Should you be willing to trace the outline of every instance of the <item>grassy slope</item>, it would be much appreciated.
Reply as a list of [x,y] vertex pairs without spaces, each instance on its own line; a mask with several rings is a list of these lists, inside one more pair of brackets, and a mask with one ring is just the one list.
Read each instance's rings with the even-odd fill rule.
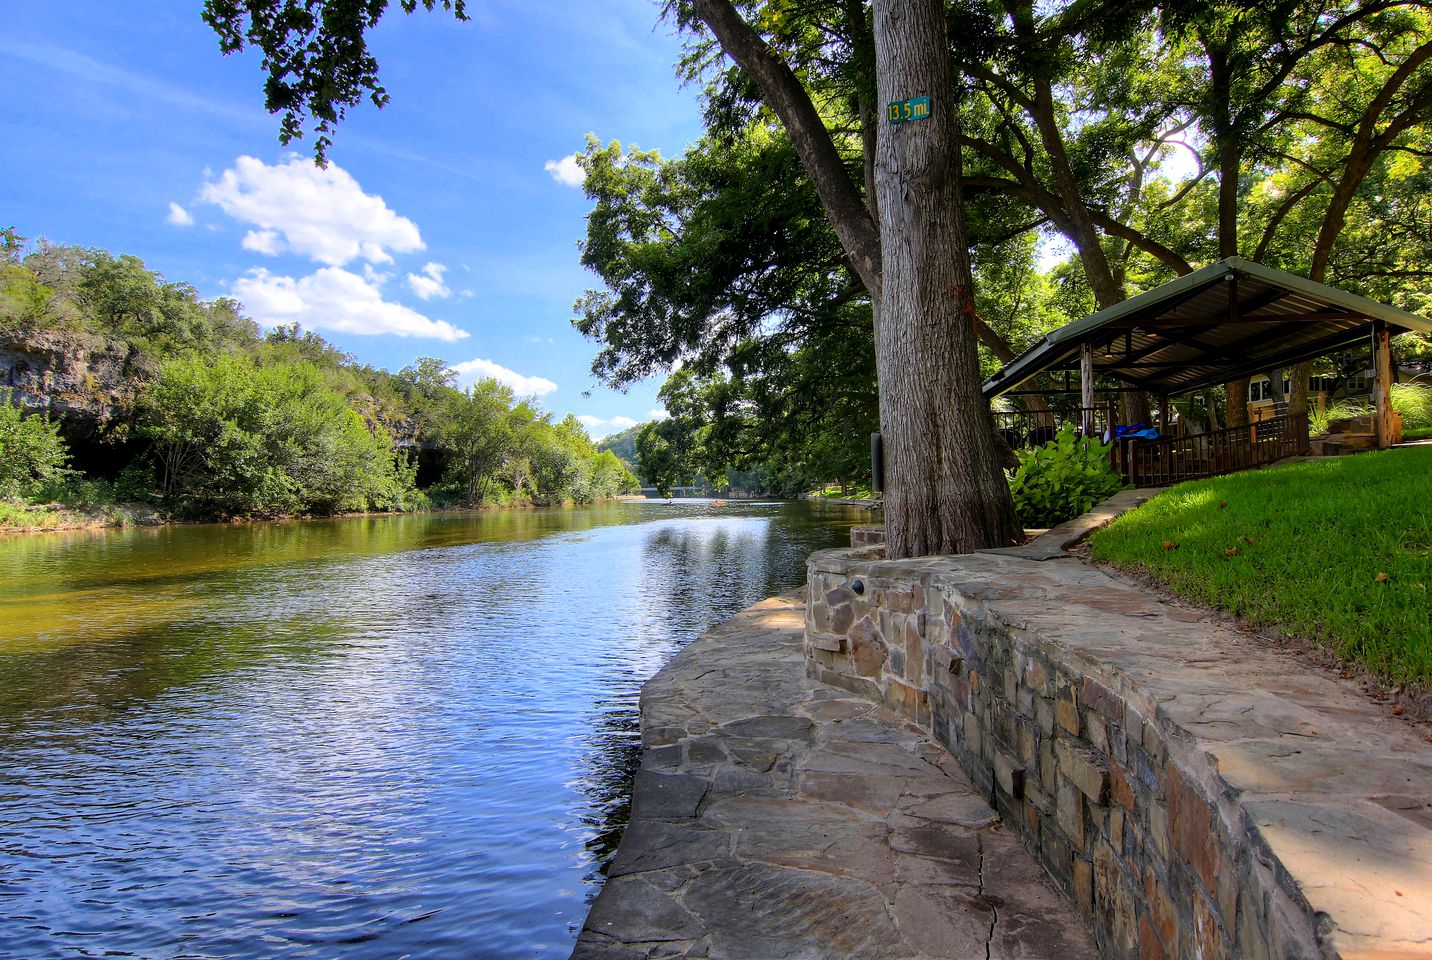
[[1326,644],[1343,656],[1360,661],[1388,680],[1432,683],[1432,448],[1409,448],[1305,463],[1179,485],[1125,516],[1091,539],[1091,556],[1126,570],[1147,572],[1184,597],[1224,609],[1258,627],[1275,626]]

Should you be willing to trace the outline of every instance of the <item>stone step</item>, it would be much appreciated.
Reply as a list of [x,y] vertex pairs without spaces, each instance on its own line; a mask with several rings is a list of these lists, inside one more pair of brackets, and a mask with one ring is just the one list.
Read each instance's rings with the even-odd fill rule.
[[635,782],[631,821],[572,955],[580,960],[715,957],[900,960],[904,958],[1095,958],[1098,952],[1074,911],[943,748],[908,722],[860,697],[807,678],[801,653],[804,601],[788,596],[759,604],[691,644],[642,689],[643,760]]

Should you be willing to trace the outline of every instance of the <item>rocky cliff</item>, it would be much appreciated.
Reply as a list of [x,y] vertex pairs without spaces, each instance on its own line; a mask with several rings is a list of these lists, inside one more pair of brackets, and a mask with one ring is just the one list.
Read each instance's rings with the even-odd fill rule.
[[141,382],[154,373],[153,363],[121,340],[88,333],[47,331],[20,336],[0,335],[0,393],[8,393],[8,400],[35,412],[47,412],[61,423],[67,433],[92,433],[130,416]]

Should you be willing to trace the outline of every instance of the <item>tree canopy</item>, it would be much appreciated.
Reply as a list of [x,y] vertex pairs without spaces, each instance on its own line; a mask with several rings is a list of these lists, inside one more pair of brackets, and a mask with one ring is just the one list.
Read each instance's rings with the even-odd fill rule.
[[[686,414],[658,430],[670,444],[682,424],[708,465],[807,462],[835,472],[853,466],[854,439],[880,426],[896,458],[892,550],[969,547],[1002,531],[948,526],[945,514],[981,512],[993,450],[979,436],[977,378],[1043,331],[1234,252],[1411,309],[1423,310],[1432,231],[1425,199],[1428,124],[1432,117],[1432,3],[1427,0],[1148,2],[1112,0],[1026,4],[920,3],[894,28],[888,2],[674,0],[665,10],[690,38],[682,73],[703,86],[706,138],[676,158],[590,140],[581,159],[593,205],[582,256],[603,282],[577,304],[577,327],[600,343],[593,372],[616,387],[677,369],[670,396],[690,399]],[[313,0],[290,18],[255,0],[212,0],[205,6],[227,50],[261,45],[270,74],[267,98],[287,139],[314,122],[320,156],[345,106],[386,99],[361,35],[387,8],[381,0],[359,14],[336,2]],[[930,121],[895,126],[881,122],[884,103],[921,90],[937,105]],[[1231,383],[1223,417],[1235,423],[1244,405]],[[1125,417],[1148,409],[1138,394],[1126,394]],[[977,335],[983,358],[967,354],[966,328]],[[1294,374],[1294,407],[1308,378]],[[933,501],[912,491],[947,490]]]

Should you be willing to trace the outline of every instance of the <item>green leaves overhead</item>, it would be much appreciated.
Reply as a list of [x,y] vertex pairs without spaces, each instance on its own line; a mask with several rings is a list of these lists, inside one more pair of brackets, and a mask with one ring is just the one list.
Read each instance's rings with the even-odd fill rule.
[[720,148],[709,141],[676,159],[591,140],[579,161],[587,172],[586,191],[593,200],[581,262],[601,277],[607,289],[589,292],[575,305],[577,329],[602,343],[592,371],[611,385],[622,387],[683,361],[708,371],[725,362],[744,339],[761,334],[788,336],[836,321],[834,311],[862,293],[846,270],[838,241],[829,226],[788,142],[768,129],[755,127],[741,142]]
[[[368,48],[366,32],[380,21],[388,8],[390,0],[205,0],[203,20],[218,34],[222,51],[227,55],[254,45],[263,51],[265,108],[281,116],[280,142],[286,144],[313,128],[315,157],[322,162],[337,126],[348,110],[366,99],[381,109],[390,98],[379,81],[378,64]],[[460,20],[467,20],[464,0],[400,0],[399,7],[410,14],[420,6],[428,12],[440,7]]]

